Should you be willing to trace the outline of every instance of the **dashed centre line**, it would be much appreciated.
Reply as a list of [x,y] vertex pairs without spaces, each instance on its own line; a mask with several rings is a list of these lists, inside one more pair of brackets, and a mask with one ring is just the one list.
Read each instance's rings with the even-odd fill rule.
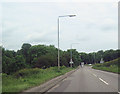
[[110,85],[108,83],[101,78],[98,79],[100,80],[106,84],[106,85]]
[[109,85],[109,83],[108,83],[101,78],[97,77],[98,76],[92,73],[92,75],[93,75],[98,78],[100,78],[98,79],[107,85]]
[[94,74],[93,74],[96,78],[98,76]]

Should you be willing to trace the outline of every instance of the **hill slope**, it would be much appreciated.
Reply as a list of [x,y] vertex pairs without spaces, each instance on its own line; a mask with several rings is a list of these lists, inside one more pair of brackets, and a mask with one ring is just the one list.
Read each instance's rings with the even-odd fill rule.
[[119,67],[120,63],[120,58],[116,58],[118,59],[115,59],[111,61],[100,64],[96,64],[92,66],[94,67],[91,68],[102,70],[111,72],[118,73],[120,74],[120,65]]

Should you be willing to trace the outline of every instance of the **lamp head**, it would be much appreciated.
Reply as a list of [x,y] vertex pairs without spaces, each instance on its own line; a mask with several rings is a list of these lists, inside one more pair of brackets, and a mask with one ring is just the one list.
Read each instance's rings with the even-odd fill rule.
[[69,15],[69,17],[73,17],[77,15]]

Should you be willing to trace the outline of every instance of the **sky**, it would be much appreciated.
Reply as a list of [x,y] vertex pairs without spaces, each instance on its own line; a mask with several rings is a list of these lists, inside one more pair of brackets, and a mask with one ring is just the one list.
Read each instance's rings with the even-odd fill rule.
[[[106,2],[102,0],[101,1],[103,2],[97,2],[94,0],[91,3],[87,0],[79,2],[76,0],[69,0],[72,2],[63,2],[53,0],[52,2],[48,2],[48,0],[43,1],[39,2],[36,0],[32,1],[32,0],[24,2],[19,0],[13,1],[15,0],[3,0],[1,4],[2,10],[0,7],[0,12],[2,13],[2,17],[0,17],[2,19],[2,23],[0,23],[2,34],[2,44],[0,41],[0,45],[1,45],[7,49],[12,50],[16,50],[20,49],[23,43],[29,43],[33,45],[43,44],[48,45],[53,45],[57,46],[58,23],[57,22],[58,16],[69,15],[73,14],[77,16],[73,17],[62,17],[59,22],[60,24],[60,49],[65,50],[70,49],[70,45],[73,43],[80,43],[72,45],[72,48],[75,49],[80,52],[90,52],[102,50],[117,49],[118,47],[118,11],[117,0],[116,1],[110,0]],[[1,32],[0,35],[1,37]]]

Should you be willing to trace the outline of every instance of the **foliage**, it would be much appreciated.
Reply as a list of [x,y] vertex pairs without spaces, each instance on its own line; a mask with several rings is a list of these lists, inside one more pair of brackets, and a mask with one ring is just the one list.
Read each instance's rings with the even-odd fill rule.
[[2,75],[3,81],[3,87],[2,85],[3,93],[7,94],[4,92],[19,92],[34,86],[39,85],[53,78],[61,75],[66,73],[67,72],[71,71],[74,68],[68,68],[64,66],[63,65],[59,71],[58,71],[57,67],[52,67],[45,69],[34,68],[32,69],[24,69],[20,70],[13,75],[9,75],[5,74]]
[[103,59],[105,62],[113,60],[119,57],[120,57],[120,50],[115,50],[109,49],[111,50],[107,50],[105,51],[101,50],[97,52],[87,53],[80,53],[80,55],[83,63],[84,62],[87,64],[91,64],[100,63],[101,58],[103,58]]
[[56,61],[57,56],[56,59],[53,55],[49,54],[45,54],[47,55],[42,55],[42,56],[38,58],[37,62],[36,62],[34,67],[43,68],[48,68],[56,65],[57,59]]
[[[10,50],[6,50],[5,48],[1,47],[0,48],[2,51],[2,63],[3,81],[3,92],[16,92],[38,85],[55,77],[63,74],[73,69],[69,68],[66,68],[70,66],[69,61],[70,63],[70,53],[72,50],[72,57],[73,63],[74,61],[73,67],[75,67],[79,66],[81,62],[85,62],[85,64],[91,64],[98,63],[92,68],[100,69],[108,71],[116,72],[120,72],[120,70],[118,70],[118,65],[120,65],[118,62],[117,64],[117,60],[116,58],[120,57],[120,50],[111,50],[113,49],[107,50],[105,51],[101,50],[97,52],[87,53],[83,52],[79,53],[76,49],[70,49],[66,51],[64,51],[60,50],[60,66],[64,66],[59,68],[61,69],[59,70],[58,71],[57,64],[58,49],[56,48],[52,45],[47,46],[45,45],[32,45],[28,43],[24,43],[20,49],[16,51]],[[106,63],[100,64],[99,63],[101,59],[102,57],[103,59]]]
[[120,58],[118,58],[113,60],[100,64],[96,64],[92,67],[95,69],[103,70],[117,73],[120,73],[120,69],[118,68],[120,64]]
[[2,71],[5,73],[9,74],[13,72],[17,72],[16,71],[26,67],[25,61],[23,57],[19,55],[16,56],[12,58],[5,56],[4,55],[2,60],[3,60],[2,64],[3,62],[2,67]]
[[[56,48],[52,45],[47,46],[45,45],[32,45],[28,43],[24,43],[20,49],[16,51],[10,50],[6,50],[5,48],[1,47],[0,48],[2,48],[2,67],[3,73],[11,74],[15,72],[21,70],[19,69],[30,68],[43,68],[43,69],[51,67],[57,66],[57,59],[58,49]],[[113,49],[107,50],[105,51],[101,50],[97,52],[89,53],[82,52],[80,53],[75,49],[67,49],[69,50],[65,51],[60,50],[60,66],[64,66],[68,67],[71,65],[69,64],[71,57],[70,59],[70,54],[72,50],[72,57],[73,63],[74,61],[73,67],[79,66],[81,62],[85,62],[85,64],[90,64],[99,63],[102,57],[105,62],[118,58],[119,57],[120,57],[118,53],[120,53],[120,50],[111,50]]]

